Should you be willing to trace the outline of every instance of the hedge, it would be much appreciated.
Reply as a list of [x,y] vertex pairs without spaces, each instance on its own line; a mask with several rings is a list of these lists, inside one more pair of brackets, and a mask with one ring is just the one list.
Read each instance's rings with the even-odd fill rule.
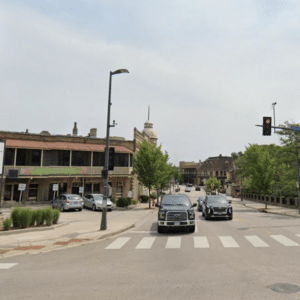
[[142,203],[147,203],[149,198],[149,196],[147,195],[141,195],[140,198]]
[[6,231],[10,230],[11,228],[12,223],[12,219],[10,218],[6,218],[3,223],[4,229]]
[[116,205],[119,207],[126,207],[131,204],[131,198],[123,197],[119,197],[116,203]]

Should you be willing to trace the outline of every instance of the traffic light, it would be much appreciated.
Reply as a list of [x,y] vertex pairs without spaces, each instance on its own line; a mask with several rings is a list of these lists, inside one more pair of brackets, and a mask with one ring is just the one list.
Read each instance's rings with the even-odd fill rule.
[[108,169],[109,171],[113,171],[114,170],[115,158],[115,148],[111,147],[109,149],[109,154]]
[[271,124],[272,118],[270,117],[263,117],[263,135],[266,136],[270,136],[271,134]]

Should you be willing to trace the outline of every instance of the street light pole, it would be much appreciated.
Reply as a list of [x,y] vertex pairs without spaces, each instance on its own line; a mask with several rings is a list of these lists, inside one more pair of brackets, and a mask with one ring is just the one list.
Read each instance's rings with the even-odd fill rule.
[[124,69],[120,69],[113,72],[110,71],[109,83],[108,104],[107,121],[106,142],[105,155],[104,174],[104,185],[105,191],[104,198],[103,202],[104,206],[102,210],[102,214],[101,225],[100,230],[106,230],[107,228],[107,200],[109,196],[108,177],[108,171],[109,151],[109,141],[110,127],[114,127],[115,125],[116,124],[110,125],[110,107],[112,103],[111,102],[111,83],[112,75],[123,73],[129,73],[128,70]]

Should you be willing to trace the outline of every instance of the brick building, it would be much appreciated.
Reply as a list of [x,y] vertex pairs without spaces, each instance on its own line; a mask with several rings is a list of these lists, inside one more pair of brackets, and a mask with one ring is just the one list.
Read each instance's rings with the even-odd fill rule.
[[[104,166],[104,155],[106,139],[96,137],[97,131],[94,127],[86,137],[77,136],[77,124],[75,123],[72,135],[52,135],[46,131],[36,134],[25,132],[12,132],[0,131],[0,140],[5,141],[4,170],[1,186],[1,203],[13,203],[20,200],[20,192],[18,188],[20,183],[27,184],[21,198],[26,201],[48,201],[54,198],[53,184],[58,184],[58,195],[65,192],[79,194],[79,188],[84,187],[84,193],[104,193],[104,180],[101,173]],[[153,140],[146,132],[140,132],[135,127],[133,140],[127,140],[121,137],[110,137],[110,147],[115,147],[115,167],[113,171],[109,171],[109,183],[112,188],[112,197],[117,198],[123,196],[127,197],[129,191],[133,191],[133,199],[137,199],[141,194],[143,189],[137,181],[137,176],[132,173],[133,154],[137,151],[138,143],[145,139],[152,142],[156,142],[157,138]]]

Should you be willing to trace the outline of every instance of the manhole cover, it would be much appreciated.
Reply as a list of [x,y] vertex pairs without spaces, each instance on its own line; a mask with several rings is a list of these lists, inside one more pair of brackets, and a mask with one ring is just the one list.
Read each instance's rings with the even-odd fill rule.
[[270,286],[268,287],[272,290],[279,293],[283,293],[290,294],[295,293],[300,291],[300,287],[296,286],[296,285],[285,283],[277,283]]

